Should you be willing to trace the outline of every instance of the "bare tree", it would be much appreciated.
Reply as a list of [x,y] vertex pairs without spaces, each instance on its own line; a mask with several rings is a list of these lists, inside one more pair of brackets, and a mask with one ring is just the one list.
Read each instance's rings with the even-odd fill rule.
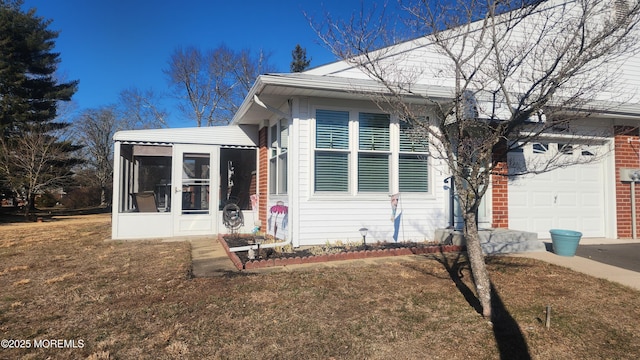
[[116,111],[112,106],[99,109],[92,109],[84,111],[75,122],[79,139],[84,146],[86,162],[85,164],[88,168],[91,181],[100,188],[101,192],[100,196],[101,206],[107,205],[107,198],[106,193],[112,181],[113,171],[113,136],[119,125],[119,121]]
[[83,153],[85,161],[81,170],[77,177],[80,182],[100,188],[100,198],[101,206],[108,206],[107,193],[112,182],[113,168],[113,137],[116,131],[123,130],[151,128],[156,128],[165,126],[166,113],[158,108],[155,104],[153,92],[149,91],[143,93],[133,87],[120,93],[121,101],[116,105],[84,110],[74,121],[75,131],[79,143],[83,145]]
[[61,188],[68,184],[73,174],[72,169],[82,161],[75,156],[80,147],[69,141],[68,127],[52,129],[50,124],[24,126],[19,136],[8,138],[0,138],[0,171],[5,177],[12,190],[17,194],[22,194],[27,201],[27,205],[24,210],[27,217],[35,207],[35,196],[40,193]]
[[230,112],[230,120],[237,111],[240,105],[253,85],[256,79],[259,75],[275,71],[275,67],[269,62],[270,54],[265,52],[261,49],[254,55],[249,49],[244,49],[234,53],[234,60],[235,65],[232,69],[231,76],[235,84],[232,88],[233,92],[227,107]]
[[[594,108],[613,108],[631,97],[614,93],[629,90],[612,86],[620,74],[620,64],[638,53],[638,28],[640,5],[637,0],[578,0],[572,1],[480,0],[434,1],[399,2],[403,14],[393,13],[403,19],[402,27],[390,26],[385,11],[363,13],[345,21],[330,20],[316,27],[325,44],[338,56],[384,86],[386,94],[371,94],[382,109],[393,112],[415,128],[417,136],[427,136],[432,140],[433,156],[441,158],[451,171],[464,221],[463,231],[476,288],[484,317],[491,318],[491,283],[478,237],[477,211],[494,175],[503,176],[506,153],[538,140],[542,134],[562,132],[566,137],[579,136],[573,126],[574,120],[587,117]],[[576,157],[564,157],[560,155],[545,158],[542,162],[510,170],[511,174],[539,173],[585,161]],[[413,36],[402,35],[408,42],[396,43],[395,30],[412,31]],[[441,96],[430,95],[438,88]]]
[[223,45],[210,51],[204,52],[194,47],[176,49],[169,60],[169,67],[165,72],[174,88],[174,93],[180,101],[179,106],[184,113],[195,121],[197,126],[210,126],[218,124],[227,124],[232,118],[257,76],[272,69],[268,62],[268,56],[261,51],[254,57],[248,49],[236,52]]
[[142,91],[136,88],[132,87],[121,92],[118,107],[120,121],[119,130],[130,129],[137,129],[158,128],[167,127],[167,112],[158,106],[158,96],[151,90]]

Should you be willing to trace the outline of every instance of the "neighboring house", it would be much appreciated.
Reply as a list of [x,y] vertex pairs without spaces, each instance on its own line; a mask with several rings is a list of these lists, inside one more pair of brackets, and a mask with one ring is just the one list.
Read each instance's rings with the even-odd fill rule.
[[[200,128],[124,131],[115,134],[115,158],[112,238],[117,239],[207,235],[232,231],[248,233],[257,229],[298,246],[361,240],[359,228],[368,227],[367,241],[419,241],[433,239],[436,229],[460,224],[453,213],[447,179],[450,173],[444,163],[431,155],[434,145],[427,139],[420,141],[409,135],[411,130],[395,116],[381,111],[371,99],[371,94],[387,92],[382,86],[348,63],[341,61],[299,73],[262,75],[258,78],[229,126]],[[479,216],[480,228],[507,228],[535,232],[541,238],[548,238],[550,228],[565,228],[582,231],[585,237],[629,238],[632,234],[631,185],[621,179],[621,168],[640,168],[640,97],[640,59],[634,58],[621,65],[624,82],[620,87],[633,96],[623,104],[612,106],[610,101],[587,119],[576,121],[576,127],[588,135],[597,134],[598,143],[582,144],[579,140],[554,134],[524,147],[522,152],[510,153],[501,167],[506,173],[540,157],[559,152],[566,156],[584,159],[597,156],[598,160],[541,174],[516,177],[494,176]],[[438,54],[428,46],[428,37],[398,45],[388,61],[421,59],[407,64],[423,66],[422,76],[414,91],[438,99],[450,99],[452,92],[448,82],[436,76]],[[237,204],[242,211],[243,226],[229,226],[229,202]]]

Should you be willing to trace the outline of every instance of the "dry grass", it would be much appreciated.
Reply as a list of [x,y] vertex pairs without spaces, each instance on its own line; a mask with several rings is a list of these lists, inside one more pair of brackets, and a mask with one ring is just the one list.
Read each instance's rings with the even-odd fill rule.
[[[109,215],[64,218],[51,222],[0,226],[0,339],[49,339],[84,340],[83,349],[0,349],[0,359],[140,359],[460,359],[577,359],[636,359],[640,354],[640,293],[627,288],[530,259],[502,257],[489,259],[499,316],[492,325],[478,315],[470,289],[471,283],[464,261],[449,259],[392,262],[385,265],[343,266],[329,269],[247,275],[206,279],[189,279],[190,251],[189,243],[131,242],[105,242],[110,232]],[[552,305],[552,326],[548,331],[544,326],[544,308]]]

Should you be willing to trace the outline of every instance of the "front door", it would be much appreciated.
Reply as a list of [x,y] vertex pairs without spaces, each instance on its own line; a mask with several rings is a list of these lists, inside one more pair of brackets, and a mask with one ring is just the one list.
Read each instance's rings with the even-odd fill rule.
[[192,145],[174,145],[173,190],[174,194],[172,202],[174,224],[173,228],[174,236],[199,235],[206,235],[217,234],[216,218],[217,210],[213,204],[217,204],[217,191],[211,191],[218,188],[217,176],[212,176],[217,168],[219,149],[214,146]]

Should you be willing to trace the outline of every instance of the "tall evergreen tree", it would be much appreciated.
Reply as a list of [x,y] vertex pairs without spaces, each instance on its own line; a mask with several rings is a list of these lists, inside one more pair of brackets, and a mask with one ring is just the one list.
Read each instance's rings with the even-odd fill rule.
[[[33,198],[37,192],[60,186],[71,173],[70,168],[79,161],[72,155],[79,148],[61,137],[61,132],[71,124],[56,121],[58,104],[61,101],[69,101],[77,89],[78,81],[59,82],[55,75],[60,59],[60,54],[53,51],[58,32],[47,29],[52,21],[36,16],[36,10],[21,11],[23,0],[0,0],[0,132],[2,136],[0,142],[0,157],[2,161],[0,168],[0,179],[14,191],[23,194],[30,202],[28,209],[33,207]],[[23,161],[26,156],[34,156],[39,159],[27,162]]]
[[291,72],[301,72],[307,69],[310,65],[311,59],[307,59],[306,53],[306,49],[297,44],[295,48],[292,52],[292,57],[293,59],[290,65]]
[[8,1],[0,0],[0,125],[3,132],[19,130],[21,124],[34,123],[52,123],[56,117],[57,101],[69,101],[72,95],[76,92],[78,81],[59,83],[55,77],[55,73],[60,60],[60,54],[53,52],[58,32],[47,29],[51,22],[35,15],[35,8],[23,13],[20,9],[23,0]]

